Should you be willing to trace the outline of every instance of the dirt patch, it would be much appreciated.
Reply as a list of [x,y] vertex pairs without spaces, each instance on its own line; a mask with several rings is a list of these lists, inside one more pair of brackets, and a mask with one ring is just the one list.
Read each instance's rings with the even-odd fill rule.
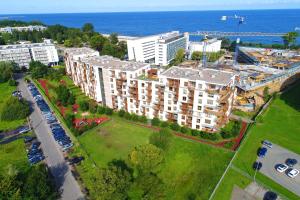
[[84,117],[89,116],[89,112],[84,112],[80,115]]

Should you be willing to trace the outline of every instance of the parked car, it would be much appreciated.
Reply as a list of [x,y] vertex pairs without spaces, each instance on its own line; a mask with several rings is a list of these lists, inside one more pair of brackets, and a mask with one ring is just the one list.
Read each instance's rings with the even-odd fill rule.
[[287,174],[290,178],[294,178],[299,174],[299,170],[295,169],[292,169],[292,170],[287,173]]
[[262,167],[262,163],[257,161],[258,162],[254,162],[253,165],[253,169],[259,171],[261,168]]
[[19,134],[21,134],[29,132],[31,130],[28,126],[24,126],[26,127],[21,127],[23,128],[19,129],[18,133],[19,131]]
[[272,148],[272,143],[270,141],[266,140],[265,139],[262,143],[263,145],[267,147]]
[[24,142],[27,143],[28,143],[34,140],[35,138],[36,137],[26,136],[24,138]]
[[261,148],[260,148],[258,152],[258,156],[262,158],[265,157],[265,156],[267,152],[267,148],[263,147]]
[[271,191],[267,191],[269,192],[266,192],[263,198],[263,200],[276,200],[277,198],[277,194]]
[[84,157],[80,156],[78,157],[76,156],[74,157],[69,160],[69,164],[73,165],[74,164],[79,164],[83,159],[84,161]]
[[69,149],[73,146],[73,143],[70,143],[63,146],[63,151],[65,151]]
[[287,164],[285,165],[289,165],[287,166],[292,167],[297,164],[297,160],[296,159],[288,158],[285,163]]
[[285,164],[279,164],[276,168],[277,171],[281,173],[285,172],[288,168],[289,167]]

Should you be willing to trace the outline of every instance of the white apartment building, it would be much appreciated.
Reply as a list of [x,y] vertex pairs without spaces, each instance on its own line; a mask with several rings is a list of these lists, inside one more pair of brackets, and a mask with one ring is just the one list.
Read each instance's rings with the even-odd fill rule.
[[10,45],[1,45],[0,48],[0,61],[10,61],[14,62],[20,66],[20,67],[24,67],[28,68],[29,67],[29,63],[33,60],[35,61],[39,61],[44,64],[47,65],[51,66],[56,65],[59,61],[58,54],[54,44],[50,43],[47,41],[43,42],[45,43],[22,44]]
[[30,25],[32,26],[16,27],[6,27],[0,28],[0,32],[11,33],[14,31],[20,31],[18,32],[27,31],[25,32],[30,31],[43,31],[47,29],[47,27],[39,25]]
[[[124,61],[108,56],[100,56],[93,50],[88,49],[68,49],[65,53],[65,62],[68,75],[71,76],[75,84],[82,88],[85,94],[102,104],[117,110],[123,109],[128,112],[133,113],[151,118],[155,117],[195,129],[214,132],[224,125],[228,120],[236,94],[235,84],[237,77],[235,73],[211,69],[199,69],[183,68],[174,66],[165,71],[161,72],[146,63],[129,61]],[[85,50],[86,54],[82,54]]]
[[150,63],[154,63],[157,65],[162,65],[164,66],[169,64],[174,58],[177,52],[180,48],[187,49],[187,38],[182,34],[177,31],[155,35],[145,37],[135,38],[128,40],[127,41],[128,54],[129,60],[132,60],[140,62]]
[[[215,38],[213,39],[209,39],[211,40],[206,41],[206,49],[205,47],[206,52],[219,52],[221,50],[221,46],[222,40],[219,40]],[[203,41],[201,42],[189,42],[188,47],[190,58],[193,53],[193,52],[197,51],[199,52],[203,52],[204,48],[204,43]]]

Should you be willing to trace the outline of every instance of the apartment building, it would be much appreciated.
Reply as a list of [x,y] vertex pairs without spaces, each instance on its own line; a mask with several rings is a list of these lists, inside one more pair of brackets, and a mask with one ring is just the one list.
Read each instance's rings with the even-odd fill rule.
[[[130,61],[124,61],[108,56],[99,56],[94,50],[86,49],[68,49],[65,53],[65,60],[68,75],[72,77],[74,83],[80,87],[84,93],[98,102],[111,108],[118,110],[123,109],[130,113],[134,113],[138,115],[144,115],[149,118],[157,117],[164,121],[176,122],[183,126],[187,126],[194,129],[203,130],[214,132],[224,125],[228,120],[236,94],[235,85],[237,75],[233,73],[211,69],[196,69],[176,67],[172,67],[165,71],[160,71],[159,69],[151,67],[150,64]],[[86,52],[85,56],[82,52]]]
[[[210,53],[211,52],[219,52],[221,50],[221,46],[222,40],[219,40],[215,38],[213,39],[209,39],[211,40],[206,41],[206,44],[205,51]],[[199,52],[203,52],[204,48],[204,43],[203,41],[201,42],[189,42],[188,46],[189,56],[191,57],[193,53],[193,52],[197,51]]]
[[12,33],[14,31],[20,31],[18,32],[27,31],[25,32],[30,31],[43,31],[47,29],[47,27],[38,25],[31,25],[31,26],[15,27],[6,27],[0,28],[0,32],[8,33]]
[[24,44],[8,45],[1,45],[0,48],[0,61],[10,61],[14,62],[20,66],[20,67],[24,67],[28,68],[29,67],[29,63],[33,60],[35,61],[39,61],[44,64],[47,65],[51,66],[56,65],[59,61],[58,54],[56,49],[54,45],[47,40],[43,43]]
[[169,64],[175,57],[176,53],[181,48],[185,50],[187,49],[187,38],[185,35],[181,34],[177,31],[170,32],[156,35],[154,35],[145,37],[135,38],[128,40],[127,41],[128,54],[129,60],[132,60],[140,62],[151,63],[155,63],[156,65],[160,65],[164,66]]

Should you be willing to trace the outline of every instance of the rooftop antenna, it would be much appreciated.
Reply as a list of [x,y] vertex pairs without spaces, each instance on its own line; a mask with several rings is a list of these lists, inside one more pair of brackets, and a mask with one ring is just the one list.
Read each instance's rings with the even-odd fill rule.
[[[226,21],[230,19],[236,20],[238,21],[237,26],[237,32],[239,32],[240,26],[241,25],[245,23],[245,17],[241,16],[239,16],[235,14],[234,16],[223,16],[221,17],[221,21]],[[239,64],[237,63],[238,53],[240,41],[240,40],[239,36],[236,41],[236,44],[234,58],[234,65],[235,65]]]

